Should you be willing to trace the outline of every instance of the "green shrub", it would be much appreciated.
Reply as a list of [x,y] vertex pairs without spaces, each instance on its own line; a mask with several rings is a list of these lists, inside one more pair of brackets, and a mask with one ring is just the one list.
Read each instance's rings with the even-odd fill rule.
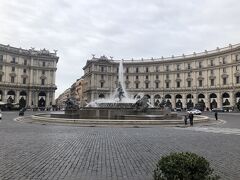
[[194,153],[186,152],[183,152],[179,153],[171,153],[171,154],[167,156],[163,156],[159,161],[155,170],[154,171],[154,180],[216,180],[220,179],[220,177],[215,175],[212,175],[213,171],[212,167],[211,169],[209,163],[205,158],[201,157]]

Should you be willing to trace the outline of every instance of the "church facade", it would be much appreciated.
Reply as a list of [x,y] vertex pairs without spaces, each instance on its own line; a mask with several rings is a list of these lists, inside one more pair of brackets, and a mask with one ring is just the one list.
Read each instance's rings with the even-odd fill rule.
[[[227,108],[240,107],[240,44],[232,45],[230,44],[229,46],[209,51],[205,50],[204,52],[178,56],[145,59],[133,60],[135,59],[123,60],[124,74],[124,85],[130,97],[134,98],[140,93],[146,95],[151,103],[152,104],[157,106],[164,98],[172,108],[189,108],[197,106],[200,106],[202,110],[207,108],[211,109],[216,108]],[[101,98],[108,98],[115,90],[118,85],[118,70],[120,60],[114,60],[105,56],[97,58],[93,55],[92,59],[88,60],[84,68],[84,99],[88,102]]]
[[57,56],[56,51],[52,53],[45,49],[41,50],[36,50],[32,48],[28,50],[25,49],[12,47],[8,45],[0,45],[0,104],[19,104],[20,107],[40,107],[44,108],[55,104],[55,91],[57,88],[55,82],[55,78],[57,67],[59,57]]

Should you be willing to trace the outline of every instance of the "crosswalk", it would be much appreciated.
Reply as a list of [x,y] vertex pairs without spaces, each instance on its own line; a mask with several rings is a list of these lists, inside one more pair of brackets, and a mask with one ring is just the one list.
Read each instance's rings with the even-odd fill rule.
[[187,128],[183,128],[186,130],[195,131],[208,132],[213,133],[228,134],[240,135],[240,129],[234,128],[228,128],[212,127],[191,127]]

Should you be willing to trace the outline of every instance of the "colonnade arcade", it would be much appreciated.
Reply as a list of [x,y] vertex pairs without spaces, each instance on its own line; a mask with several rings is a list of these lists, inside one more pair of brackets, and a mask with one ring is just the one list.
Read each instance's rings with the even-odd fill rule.
[[158,103],[162,101],[163,97],[170,107],[175,108],[181,108],[181,109],[185,108],[189,109],[197,106],[199,109],[204,110],[207,108],[211,109],[215,108],[230,107],[228,108],[236,106],[240,111],[240,91],[239,91],[235,93],[233,92],[216,93],[212,93],[186,94],[173,94],[175,95],[170,94],[162,95],[162,96],[159,94],[151,95],[151,98],[149,98],[150,102],[156,106],[158,105]]
[[23,90],[0,90],[0,102],[5,103],[15,104],[19,104],[20,108],[23,107],[29,106],[30,107],[45,107],[50,106],[52,105],[52,101],[53,93],[51,92],[42,91],[38,92],[34,92],[30,91],[30,92]]
[[[209,109],[227,107],[225,108],[232,107],[236,106],[240,111],[240,91],[239,91],[234,93],[235,92],[211,93],[203,93],[195,94],[197,93],[190,94],[192,93],[184,94],[186,93],[170,94],[161,95],[159,94],[145,94],[149,99],[150,103],[155,106],[157,106],[161,103],[164,98],[165,101],[167,106],[174,108],[181,108],[181,109],[185,108],[189,109],[190,108],[196,107],[199,109],[204,110],[207,108]],[[105,95],[102,93],[97,97],[101,98],[105,98]],[[134,94],[132,98],[138,98],[138,94]]]

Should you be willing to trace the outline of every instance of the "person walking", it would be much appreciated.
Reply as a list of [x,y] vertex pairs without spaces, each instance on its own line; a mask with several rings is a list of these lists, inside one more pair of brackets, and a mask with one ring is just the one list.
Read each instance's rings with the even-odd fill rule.
[[188,116],[186,114],[184,117],[184,123],[186,127],[187,124]]
[[218,112],[215,112],[215,119],[218,120]]
[[193,126],[193,119],[194,117],[192,112],[190,112],[189,117],[190,122],[190,126]]

